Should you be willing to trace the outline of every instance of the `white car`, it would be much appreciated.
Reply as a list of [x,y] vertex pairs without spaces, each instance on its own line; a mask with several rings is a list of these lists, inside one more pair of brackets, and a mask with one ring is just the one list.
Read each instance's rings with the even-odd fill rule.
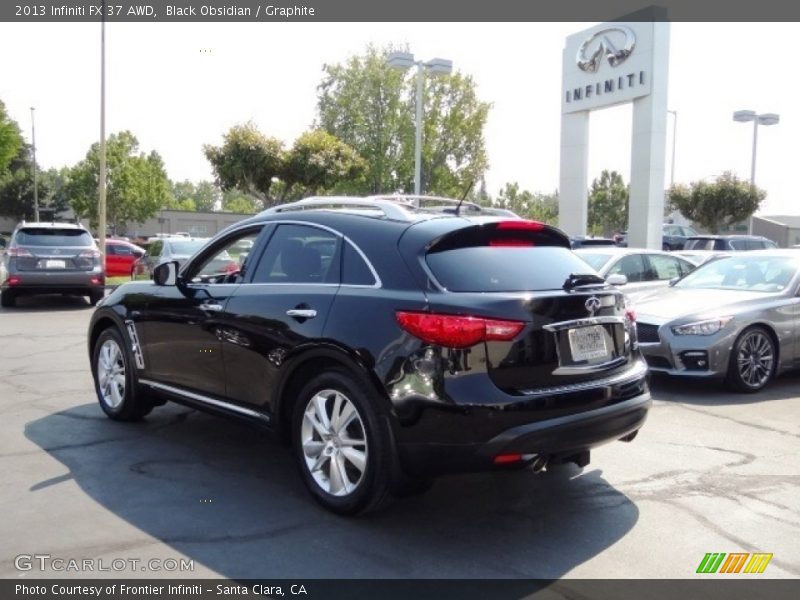
[[673,253],[663,251],[632,248],[602,247],[575,249],[575,254],[585,261],[610,283],[617,285],[633,300],[658,287],[666,287],[671,280],[682,277],[692,271],[696,267],[692,262]]

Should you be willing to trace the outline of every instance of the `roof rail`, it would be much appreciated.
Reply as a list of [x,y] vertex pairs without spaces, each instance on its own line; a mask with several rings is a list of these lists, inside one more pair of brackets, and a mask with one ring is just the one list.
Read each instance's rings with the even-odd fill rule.
[[374,210],[380,211],[388,219],[407,221],[411,219],[411,213],[417,208],[409,202],[400,202],[379,197],[360,198],[356,197],[311,197],[266,209],[262,214],[272,214],[292,211],[334,208],[344,208]]

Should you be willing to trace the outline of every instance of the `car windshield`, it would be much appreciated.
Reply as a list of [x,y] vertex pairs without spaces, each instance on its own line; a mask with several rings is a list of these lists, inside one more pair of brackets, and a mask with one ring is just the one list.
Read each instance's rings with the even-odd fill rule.
[[577,255],[594,269],[598,271],[610,260],[611,256],[610,254],[581,252],[576,252]]
[[86,231],[81,229],[65,228],[52,228],[39,227],[35,228],[27,228],[19,230],[16,235],[16,244],[24,246],[39,246],[56,247],[60,246],[75,247],[91,247],[93,244],[93,240],[90,234]]
[[678,282],[675,287],[687,289],[719,289],[745,291],[779,293],[787,288],[798,269],[798,262],[794,258],[778,256],[751,256],[721,258],[704,264]]
[[182,256],[190,256],[192,255],[202,248],[206,241],[207,240],[200,240],[186,240],[170,241],[169,246],[172,254]]

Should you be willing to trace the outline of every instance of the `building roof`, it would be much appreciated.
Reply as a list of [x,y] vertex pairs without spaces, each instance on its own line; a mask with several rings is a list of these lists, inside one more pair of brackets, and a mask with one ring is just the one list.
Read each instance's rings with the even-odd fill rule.
[[781,224],[785,225],[791,228],[800,228],[800,215],[764,215],[762,216],[758,215],[754,218],[757,218],[767,220]]

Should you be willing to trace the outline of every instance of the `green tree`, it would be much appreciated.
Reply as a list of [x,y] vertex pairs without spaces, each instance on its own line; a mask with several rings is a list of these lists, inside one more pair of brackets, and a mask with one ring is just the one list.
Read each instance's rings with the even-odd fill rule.
[[245,214],[256,214],[261,208],[261,203],[259,199],[235,188],[223,192],[221,204],[224,211]]
[[[0,214],[17,220],[34,218],[34,194],[32,172],[32,162],[30,156],[30,147],[24,144],[19,147],[16,155],[7,163],[5,171],[0,177]],[[45,191],[40,187],[40,193]]]
[[[413,185],[415,131],[414,122],[416,90],[414,77],[387,66],[387,55],[395,48],[389,47],[381,49],[369,45],[364,55],[352,57],[344,63],[324,66],[324,77],[318,88],[318,125],[356,150],[366,160],[366,171],[362,186],[356,191],[364,193],[380,193],[411,190]],[[488,164],[482,131],[491,105],[478,100],[474,82],[471,77],[456,73],[449,76],[426,76],[422,158],[422,187],[425,192],[461,196],[472,183],[479,182]]]
[[609,234],[626,229],[628,224],[629,189],[618,172],[614,171],[603,170],[600,177],[593,181],[589,192],[588,205],[588,228],[594,234]]
[[17,123],[8,116],[5,106],[0,100],[0,178],[6,174],[11,162],[19,156],[19,152],[24,146],[22,137]]
[[366,163],[352,148],[334,136],[322,130],[314,130],[302,134],[295,142],[291,150],[287,153],[281,177],[283,181],[282,200],[288,197],[303,197],[337,189],[342,192],[349,191],[362,181],[366,168]]
[[674,206],[686,217],[712,233],[716,233],[750,217],[759,207],[766,197],[766,192],[737,177],[732,172],[725,172],[712,183],[701,181],[692,182],[690,186],[676,185],[671,188],[668,194],[670,203]]
[[277,201],[270,193],[273,180],[281,175],[284,157],[282,142],[275,138],[267,136],[260,132],[253,122],[249,122],[231,128],[224,136],[222,146],[204,145],[204,154],[211,164],[215,175],[217,184],[224,191],[236,188],[248,194],[258,197],[265,209]]
[[527,190],[521,190],[517,182],[508,182],[501,190],[497,199],[488,205],[509,210],[523,218],[536,220],[556,225],[558,218],[558,192],[551,194],[534,193]]
[[196,184],[188,180],[180,182],[174,182],[172,186],[172,196],[174,200],[169,207],[181,210],[195,210],[208,212],[214,210],[220,195],[218,190],[213,183],[206,181],[201,181]]
[[[139,152],[138,140],[130,131],[124,131],[110,136],[106,143],[107,163],[107,221],[113,231],[123,231],[127,223],[141,222],[155,215],[158,210],[170,202],[172,189],[161,158],[155,150],[149,154]],[[97,222],[97,195],[99,176],[99,143],[94,143],[88,152],[85,159],[71,169],[66,189],[73,209],[78,217],[88,217],[94,226]]]

